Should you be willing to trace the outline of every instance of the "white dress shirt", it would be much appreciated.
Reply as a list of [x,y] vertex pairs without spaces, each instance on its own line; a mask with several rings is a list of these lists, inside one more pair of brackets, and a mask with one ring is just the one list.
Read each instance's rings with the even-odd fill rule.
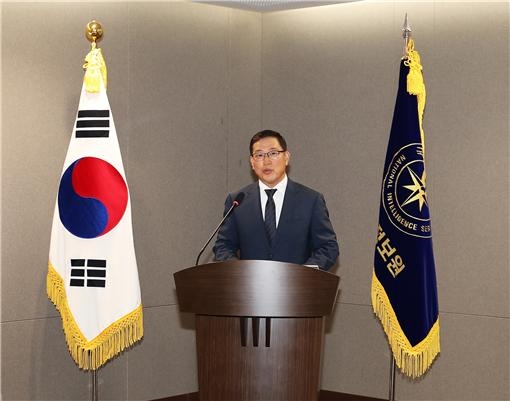
[[268,197],[265,191],[266,189],[277,189],[273,196],[274,201],[275,203],[276,225],[278,228],[278,225],[283,205],[284,198],[288,180],[287,175],[284,176],[284,177],[275,187],[271,188],[269,187],[259,180],[259,185],[261,205],[263,219],[265,219],[265,208],[267,201]]

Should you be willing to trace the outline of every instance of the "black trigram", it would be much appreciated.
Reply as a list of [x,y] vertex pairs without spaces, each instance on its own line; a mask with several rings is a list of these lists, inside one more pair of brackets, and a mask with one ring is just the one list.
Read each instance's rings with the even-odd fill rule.
[[81,287],[105,287],[106,281],[106,260],[94,259],[71,259],[71,273],[70,286]]
[[109,123],[110,110],[79,110],[76,122],[76,138],[105,138],[109,137]]

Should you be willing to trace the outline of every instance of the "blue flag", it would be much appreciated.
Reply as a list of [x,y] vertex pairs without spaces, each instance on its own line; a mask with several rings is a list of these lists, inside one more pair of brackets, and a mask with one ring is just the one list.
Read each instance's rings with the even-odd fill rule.
[[381,321],[398,368],[406,375],[413,378],[424,375],[440,351],[438,302],[430,215],[426,189],[425,146],[422,120],[425,103],[425,91],[419,55],[414,49],[412,39],[408,45],[408,55],[401,61],[398,91],[385,162],[381,193],[378,231],[375,252],[371,294],[374,311]]

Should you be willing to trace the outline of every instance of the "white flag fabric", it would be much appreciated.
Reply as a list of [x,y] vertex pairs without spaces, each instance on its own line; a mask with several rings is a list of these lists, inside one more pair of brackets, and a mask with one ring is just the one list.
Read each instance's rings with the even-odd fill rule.
[[137,266],[133,240],[130,198],[113,118],[103,81],[99,75],[98,93],[88,92],[85,82],[82,88],[78,111],[59,185],[52,227],[47,280],[47,294],[60,313],[69,350],[78,367],[87,370],[95,370],[143,337],[143,315]]

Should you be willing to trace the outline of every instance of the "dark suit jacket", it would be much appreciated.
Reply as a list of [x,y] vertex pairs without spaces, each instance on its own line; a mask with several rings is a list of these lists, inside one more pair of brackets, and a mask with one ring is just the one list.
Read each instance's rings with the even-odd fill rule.
[[273,246],[270,245],[265,229],[262,215],[259,186],[257,181],[228,196],[225,203],[225,213],[231,206],[233,201],[240,192],[246,193],[244,199],[225,222],[219,231],[214,248],[215,260],[222,261],[237,258],[247,260],[273,260],[291,263],[317,265],[323,270],[329,270],[339,256],[339,249],[336,236],[330,221],[328,212],[323,195],[303,185],[296,183],[289,179],[287,186],[282,209]]

